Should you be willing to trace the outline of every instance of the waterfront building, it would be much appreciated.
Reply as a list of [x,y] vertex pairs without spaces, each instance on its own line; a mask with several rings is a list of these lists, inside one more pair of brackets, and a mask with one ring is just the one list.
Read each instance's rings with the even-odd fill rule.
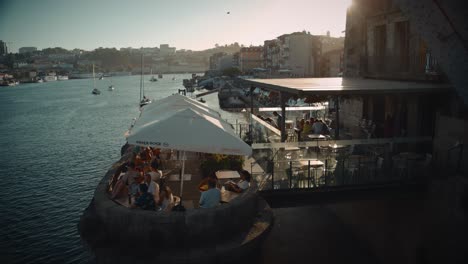
[[[344,60],[344,77],[362,77],[366,78],[408,81],[439,81],[443,78],[435,59],[431,55],[425,43],[416,30],[410,27],[411,21],[399,10],[398,6],[389,1],[377,1],[372,4],[356,1],[347,13],[347,21]],[[344,125],[356,124],[360,119],[373,120],[376,124],[377,133],[383,133],[383,125],[387,116],[400,121],[406,135],[411,136],[423,134],[428,135],[432,134],[434,127],[430,120],[436,113],[435,102],[430,103],[428,97],[423,99],[419,96],[402,97],[398,95],[353,98],[342,105],[343,112],[345,115],[342,121]],[[434,102],[439,98],[432,98]]]
[[160,44],[159,53],[159,54],[161,57],[165,57],[170,55],[174,55],[176,52],[176,48],[174,47],[170,47],[169,44]]
[[0,56],[7,55],[8,53],[8,49],[5,41],[4,43],[1,39],[0,42]]
[[31,53],[37,51],[37,47],[21,47],[20,49],[19,47],[19,52],[20,54]]
[[253,68],[261,68],[263,65],[263,47],[261,46],[255,47],[257,46],[253,46],[251,47],[244,47],[240,49],[239,56],[239,67],[242,72],[247,73],[251,72]]
[[212,70],[218,70],[221,58],[227,55],[227,53],[223,52],[219,52],[214,54],[209,57],[209,69]]
[[343,49],[334,49],[336,50],[331,50],[327,52],[323,53],[320,59],[320,77],[340,77],[342,76],[343,66]]
[[[279,75],[286,73],[296,77],[324,77],[323,73],[327,73],[329,69],[322,70],[320,67],[323,65],[322,54],[334,50],[343,50],[344,38],[339,38],[331,37],[328,31],[327,35],[312,35],[308,32],[296,32],[282,35],[275,39],[264,41],[263,61],[264,59],[263,67],[267,69],[271,75]],[[341,62],[333,56],[324,61],[333,60],[333,64],[338,64]],[[337,76],[333,72],[333,76]]]
[[274,39],[272,40],[268,40],[264,41],[264,49],[263,58],[264,62],[263,66],[264,68],[269,70],[271,74],[275,72],[280,69],[280,44],[278,39]]
[[278,37],[280,44],[280,56],[281,54],[280,65],[280,69],[289,69],[292,75],[298,77],[315,77],[319,76],[319,59],[321,55],[321,43],[317,37],[305,32],[294,32],[296,33],[286,34]]

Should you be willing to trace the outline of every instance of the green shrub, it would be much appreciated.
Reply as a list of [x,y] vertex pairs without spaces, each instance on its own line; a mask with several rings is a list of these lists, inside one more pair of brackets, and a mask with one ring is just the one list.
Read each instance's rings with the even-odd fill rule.
[[200,167],[203,178],[219,170],[242,170],[244,161],[244,156],[229,155],[215,154],[208,154],[206,160],[201,163]]

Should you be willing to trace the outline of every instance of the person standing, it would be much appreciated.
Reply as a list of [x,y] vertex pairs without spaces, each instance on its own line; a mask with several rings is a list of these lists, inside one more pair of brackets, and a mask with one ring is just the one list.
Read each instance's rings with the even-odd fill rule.
[[277,128],[281,128],[282,122],[283,117],[275,111],[274,110],[273,115],[278,119],[276,120]]

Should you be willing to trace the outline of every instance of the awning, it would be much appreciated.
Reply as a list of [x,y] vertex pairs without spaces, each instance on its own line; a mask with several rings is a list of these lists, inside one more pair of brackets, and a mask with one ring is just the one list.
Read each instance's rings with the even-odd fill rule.
[[284,92],[301,96],[314,95],[354,95],[377,94],[402,93],[438,93],[451,91],[452,86],[450,84],[422,82],[398,81],[381,80],[357,78],[339,78],[291,78],[269,79],[244,79],[243,81],[248,84],[253,86],[272,91]]

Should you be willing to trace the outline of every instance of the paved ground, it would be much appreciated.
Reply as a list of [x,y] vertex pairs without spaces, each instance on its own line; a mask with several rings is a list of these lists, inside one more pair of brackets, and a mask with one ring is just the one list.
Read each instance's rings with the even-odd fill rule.
[[275,221],[274,225],[270,233],[266,238],[262,248],[262,252],[255,261],[260,263],[346,263],[352,260],[357,263],[376,263],[377,261],[369,245],[355,237],[345,226],[336,215],[326,208],[321,206],[303,206],[305,207],[285,208],[274,209]]

